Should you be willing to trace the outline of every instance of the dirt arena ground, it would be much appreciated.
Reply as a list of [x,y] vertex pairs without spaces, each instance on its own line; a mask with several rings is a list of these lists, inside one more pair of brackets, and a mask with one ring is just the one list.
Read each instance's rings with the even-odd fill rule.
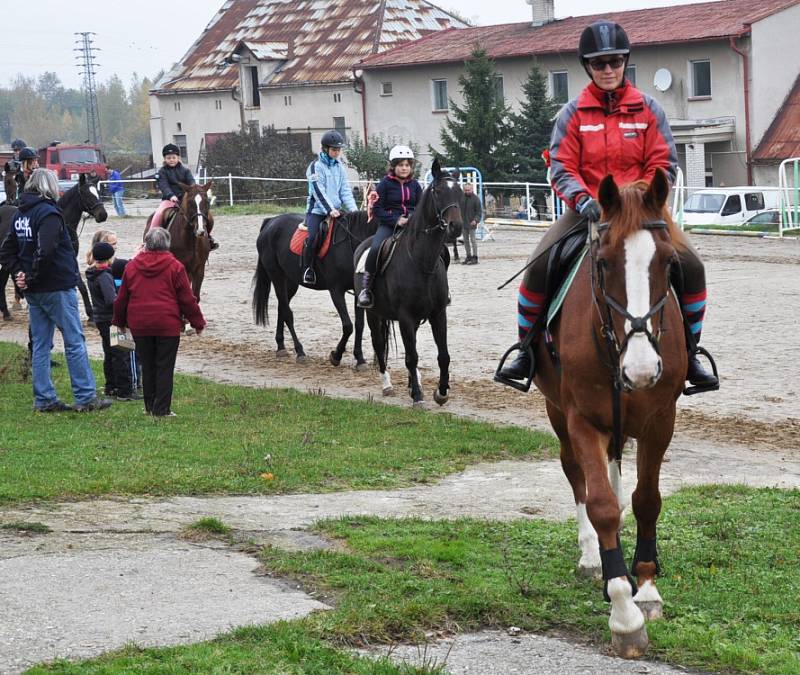
[[[679,431],[724,444],[791,449],[800,447],[800,413],[796,410],[800,391],[800,370],[794,337],[800,315],[800,241],[726,237],[695,236],[693,241],[707,264],[709,306],[702,343],[715,355],[723,379],[720,392],[680,400]],[[262,219],[257,216],[224,216],[216,218],[215,234],[222,248],[212,254],[200,300],[209,325],[202,338],[187,338],[182,343],[178,369],[202,373],[215,379],[259,386],[287,386],[353,398],[382,397],[377,371],[355,372],[349,352],[338,369],[329,365],[326,357],[340,336],[340,323],[327,293],[301,289],[292,303],[297,330],[310,359],[305,365],[276,357],[274,337],[276,305],[272,296],[269,309],[273,324],[266,328],[254,326],[251,311],[251,281],[256,262],[255,241]],[[452,390],[449,411],[501,422],[546,427],[543,400],[537,392],[524,395],[491,382],[499,355],[515,340],[515,283],[498,292],[497,286],[517,271],[539,239],[542,232],[510,228],[495,231],[495,240],[479,244],[479,266],[451,265],[449,278],[453,302],[448,314]],[[425,381],[426,398],[430,400],[437,373],[434,342],[426,325],[419,332],[420,367]],[[130,256],[141,236],[143,218],[110,219],[107,226],[119,232],[119,255]],[[398,336],[398,353],[389,360],[395,385],[405,382],[402,344]],[[16,312],[13,321],[0,324],[0,336],[17,337],[25,324],[24,313]],[[85,252],[96,224],[88,222],[80,238]],[[403,387],[397,387],[398,396],[388,402],[408,405]],[[86,333],[93,353],[97,353],[96,331]],[[369,360],[372,350],[367,328],[364,349]]]

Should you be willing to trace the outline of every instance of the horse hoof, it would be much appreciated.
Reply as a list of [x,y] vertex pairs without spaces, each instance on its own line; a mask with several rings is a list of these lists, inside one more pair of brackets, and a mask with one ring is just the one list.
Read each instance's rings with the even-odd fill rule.
[[289,356],[289,352],[285,349],[280,349],[276,351],[276,357],[279,358],[288,358]]
[[368,370],[368,365],[367,363],[362,361],[362,362],[357,363],[355,366],[355,371],[358,372],[363,372]]
[[296,358],[296,363],[300,364],[304,364],[310,361],[306,354],[298,354]]
[[10,313],[4,313],[3,315],[3,319],[4,321],[8,321],[12,320],[12,317]]
[[647,601],[637,602],[634,598],[634,601],[644,616],[647,621],[662,619],[663,615],[663,606],[662,602],[656,601]]
[[341,363],[341,356],[337,359],[336,355],[334,351],[330,351],[329,358],[330,362],[334,367],[338,367]]
[[580,576],[588,578],[601,579],[602,575],[602,568],[599,566],[585,566],[579,565],[577,569]]
[[412,406],[412,408],[417,409],[425,409],[426,407],[426,403],[423,399],[418,401],[413,401]]
[[385,387],[387,388],[383,388],[382,392],[383,396],[387,397],[394,396],[395,394],[393,387]]
[[433,395],[434,400],[438,405],[442,406],[449,401],[449,397],[447,394],[441,395],[438,390],[434,390]]
[[649,645],[649,641],[646,629],[643,625],[641,628],[630,633],[612,633],[612,647],[617,655],[623,658],[632,659],[641,657],[646,651]]

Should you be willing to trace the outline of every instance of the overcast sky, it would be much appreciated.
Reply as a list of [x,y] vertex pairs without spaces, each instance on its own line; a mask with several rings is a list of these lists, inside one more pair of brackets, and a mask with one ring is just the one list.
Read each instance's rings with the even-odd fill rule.
[[[13,28],[7,25],[3,41],[5,57],[0,62],[0,83],[5,85],[19,73],[34,76],[46,71],[55,71],[67,86],[80,86],[81,80],[76,64],[75,31],[94,31],[95,45],[101,50],[97,53],[98,77],[102,82],[116,72],[127,84],[134,72],[151,77],[161,69],[167,69],[185,53],[222,4],[222,0],[140,0],[135,3],[101,3],[72,0],[14,0]],[[481,25],[528,20],[531,16],[530,6],[523,0],[438,0],[433,3],[446,9],[451,8]],[[606,0],[601,4],[606,11],[649,8],[669,5],[686,4],[686,0]],[[555,0],[556,17],[562,17],[594,13],[598,11],[597,0]]]

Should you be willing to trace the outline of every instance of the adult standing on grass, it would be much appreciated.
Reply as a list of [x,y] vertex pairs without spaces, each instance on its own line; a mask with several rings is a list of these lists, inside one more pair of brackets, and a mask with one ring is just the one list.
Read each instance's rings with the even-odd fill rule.
[[111,195],[113,204],[116,212],[118,216],[123,217],[127,216],[124,206],[123,200],[124,194],[124,186],[120,172],[114,168],[110,173],[109,177],[108,190]]
[[132,259],[125,268],[122,285],[115,301],[112,324],[123,329],[129,328],[135,340],[137,353],[141,361],[143,377],[143,394],[146,412],[157,417],[175,416],[171,409],[175,363],[185,317],[200,336],[206,323],[192,290],[184,267],[170,252],[170,233],[161,227],[150,229],[145,236],[144,250]]
[[463,225],[462,232],[466,256],[462,264],[469,265],[474,264],[478,264],[476,230],[482,217],[482,211],[480,199],[475,193],[473,184],[469,182],[465,182],[463,191],[464,197],[461,212],[462,210]]
[[[0,247],[0,262],[8,266],[18,288],[24,291],[28,306],[32,353],[34,409],[41,412],[58,412],[67,410],[88,411],[110,407],[111,400],[97,398],[95,380],[90,366],[80,319],[76,289],[79,279],[78,267],[66,225],[56,203],[59,196],[58,182],[54,173],[45,169],[36,169],[32,173],[21,196],[19,208],[13,217],[10,231]],[[61,331],[75,402],[74,407],[59,401],[50,373],[52,343],[56,326]]]

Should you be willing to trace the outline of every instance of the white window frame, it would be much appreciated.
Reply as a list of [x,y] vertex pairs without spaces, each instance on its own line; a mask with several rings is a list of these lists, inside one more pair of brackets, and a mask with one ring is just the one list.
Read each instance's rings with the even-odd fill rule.
[[[431,80],[432,110],[434,112],[449,112],[449,103],[448,80],[445,78],[435,78]],[[441,82],[444,82],[445,107],[437,107],[437,83]]]
[[[637,72],[637,68],[635,64],[628,64],[625,69],[625,74],[626,78],[630,81],[632,85],[636,86]],[[633,71],[633,78],[631,79],[629,75],[629,71]]]
[[334,102],[337,103],[341,103],[341,93],[337,92],[336,91],[333,95]]
[[[710,58],[703,58],[701,59],[693,59],[689,61],[689,73],[690,91],[689,100],[708,100],[712,98],[713,92],[713,73]],[[709,94],[695,94],[695,65],[700,63],[708,63],[709,73]]]
[[389,97],[393,96],[393,85],[392,81],[382,81],[380,85],[380,96]]
[[556,76],[565,75],[567,88],[566,93],[566,100],[562,101],[556,101],[559,103],[565,103],[569,101],[569,78],[567,70],[559,70],[555,71],[550,71],[549,75],[550,93],[550,98],[556,100],[555,82]]

